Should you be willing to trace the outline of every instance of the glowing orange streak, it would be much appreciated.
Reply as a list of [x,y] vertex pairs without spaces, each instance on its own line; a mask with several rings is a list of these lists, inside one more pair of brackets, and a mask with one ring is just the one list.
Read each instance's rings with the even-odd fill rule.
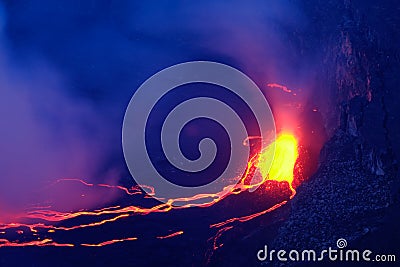
[[129,217],[129,214],[123,214],[118,216],[117,216],[111,219],[106,219],[98,222],[86,224],[73,226],[71,227],[55,227],[52,229],[59,230],[66,230],[66,231],[83,228],[90,227],[98,226],[109,222],[113,222],[121,218]]
[[222,242],[220,245],[217,245],[218,238],[219,239],[222,235],[223,233],[233,228],[233,226],[228,226],[218,230],[217,234],[212,238],[213,240],[213,250],[215,250],[222,247],[223,246]]
[[[260,212],[245,216],[232,218],[222,222],[210,225],[210,228],[217,228],[224,227],[220,229],[219,229],[217,233],[213,238],[213,250],[217,250],[217,249],[222,247],[223,245],[224,244],[217,245],[217,243],[220,237],[227,231],[233,228],[234,227],[233,225],[229,226],[225,225],[238,221],[236,222],[244,222],[248,221],[265,214],[273,211],[284,205],[289,201],[286,200]],[[293,192],[290,198],[291,200],[294,195],[296,194],[294,193]]]
[[80,179],[74,178],[62,178],[64,179],[59,179],[54,182],[53,184],[54,184],[66,181],[74,181],[82,183],[83,185],[92,187],[95,186],[109,188],[114,189],[118,189],[124,191],[126,194],[131,195],[140,194],[142,193],[139,187],[131,187],[131,189],[126,188],[126,187],[115,185],[101,184],[97,184],[89,183]]
[[93,211],[95,212],[99,212],[107,210],[119,209],[121,206],[119,205],[115,206],[112,206],[99,209]]
[[97,244],[81,244],[81,246],[92,247],[101,247],[117,243],[122,242],[129,241],[133,241],[139,239],[136,237],[130,237],[132,238],[115,239],[107,241],[102,242]]
[[[248,221],[265,214],[277,209],[278,208],[284,205],[289,201],[285,200],[267,209],[260,212],[245,216],[232,218],[219,223],[214,224],[210,225],[210,228],[219,228],[228,224],[231,223],[238,221],[240,222],[244,222]],[[290,198],[291,200],[294,196],[296,191],[292,191]]]
[[63,230],[68,231],[82,228],[98,226],[109,222],[113,222],[117,220],[123,218],[131,216],[128,214],[122,214],[110,219],[107,219],[87,224],[83,224],[70,227],[58,227],[50,225],[40,224],[42,223],[36,224],[35,224],[12,223],[0,226],[0,230],[4,230],[8,229],[25,227],[29,228],[31,232],[38,232],[39,229],[50,229],[47,231],[52,232],[56,230]]
[[46,239],[34,241],[20,243],[12,242],[6,239],[0,239],[0,247],[15,247],[34,246],[48,246],[67,247],[72,247],[75,245],[71,244],[62,244],[54,242],[52,239]]
[[8,229],[24,227],[29,228],[31,232],[36,232],[38,231],[34,228],[51,228],[51,227],[41,223],[36,224],[32,224],[14,223],[10,223],[8,224],[4,224],[0,225],[0,230],[4,230]]
[[165,212],[170,210],[170,204],[162,204],[149,208],[144,208],[136,206],[130,206],[113,210],[105,209],[98,211],[90,211],[70,212],[72,213],[66,212],[60,212],[49,210],[33,211],[28,213],[24,218],[38,219],[42,219],[48,221],[57,222],[78,217],[79,216],[97,216],[109,214],[117,214],[131,212],[143,214],[148,214],[154,212]]
[[276,83],[270,83],[266,85],[271,88],[277,88],[283,90],[285,92],[290,93],[293,91],[291,90],[287,87]]
[[160,239],[164,239],[174,237],[180,235],[181,235],[185,232],[181,231],[177,231],[179,232],[175,232],[171,234],[164,236],[158,236],[155,238]]

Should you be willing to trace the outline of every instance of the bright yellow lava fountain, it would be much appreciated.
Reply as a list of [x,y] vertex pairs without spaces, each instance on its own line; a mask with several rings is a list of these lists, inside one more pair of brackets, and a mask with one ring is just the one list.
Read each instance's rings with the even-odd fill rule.
[[[294,135],[287,133],[282,133],[276,138],[275,142],[268,146],[260,155],[258,165],[260,172],[262,176],[265,180],[273,180],[281,182],[283,181],[287,181],[292,190],[293,189],[292,185],[294,177],[293,172],[296,161],[298,157],[298,143]],[[271,166],[269,170],[267,166]],[[272,165],[270,164],[272,159]]]

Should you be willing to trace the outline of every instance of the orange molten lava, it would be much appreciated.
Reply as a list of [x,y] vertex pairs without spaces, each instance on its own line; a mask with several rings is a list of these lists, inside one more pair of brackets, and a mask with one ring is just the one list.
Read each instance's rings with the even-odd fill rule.
[[[277,138],[274,143],[270,145],[261,153],[259,158],[258,167],[264,180],[273,180],[281,182],[287,181],[292,190],[294,190],[292,186],[294,177],[293,172],[296,161],[298,157],[298,143],[294,135],[287,133],[281,133]],[[269,168],[267,167],[272,166]]]

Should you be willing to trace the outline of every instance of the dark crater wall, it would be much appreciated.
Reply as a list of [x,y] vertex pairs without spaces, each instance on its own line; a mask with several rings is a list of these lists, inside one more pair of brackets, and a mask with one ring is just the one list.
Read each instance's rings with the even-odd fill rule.
[[330,246],[336,248],[336,240],[343,237],[349,242],[348,248],[367,248],[376,253],[397,254],[400,237],[400,232],[397,225],[399,220],[399,182],[398,161],[400,154],[400,107],[399,103],[400,69],[399,53],[400,21],[400,7],[398,1],[346,1],[342,2],[316,1],[308,1],[306,9],[311,10],[316,22],[326,27],[315,30],[328,41],[325,49],[325,60],[322,67],[323,71],[320,77],[320,86],[329,86],[330,103],[324,114],[326,125],[332,136],[321,151],[319,169],[309,180],[298,188],[298,192],[291,204],[291,211],[289,217],[279,230],[273,246],[274,249],[284,248],[313,249],[321,250]]

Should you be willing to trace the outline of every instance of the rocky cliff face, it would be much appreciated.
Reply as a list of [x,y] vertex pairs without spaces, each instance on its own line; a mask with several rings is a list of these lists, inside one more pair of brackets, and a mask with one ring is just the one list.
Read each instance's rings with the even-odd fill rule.
[[386,158],[393,160],[393,152],[391,136],[389,132],[388,118],[391,114],[395,114],[395,110],[389,110],[387,104],[388,92],[396,89],[385,86],[385,75],[389,70],[388,66],[385,66],[385,62],[392,51],[386,51],[379,43],[379,35],[373,27],[369,25],[364,15],[350,4],[346,4],[342,23],[339,27],[340,32],[337,41],[332,50],[332,54],[328,55],[328,59],[333,63],[332,69],[334,73],[333,77],[336,82],[332,89],[336,105],[339,109],[339,129],[348,135],[354,137],[357,144],[356,151],[361,162],[373,173],[377,175],[384,175],[383,162]]
[[[323,249],[330,246],[335,247],[337,238],[344,238],[355,248],[364,247],[384,253],[394,253],[400,238],[400,233],[394,222],[399,221],[399,178],[397,164],[400,153],[400,109],[398,88],[400,84],[399,38],[400,14],[397,1],[386,1],[374,3],[345,1],[330,10],[338,16],[336,24],[330,21],[332,29],[327,47],[321,86],[330,86],[332,108],[325,113],[326,124],[333,136],[321,152],[320,167],[315,175],[298,189],[298,193],[291,205],[292,210],[288,219],[280,229],[273,248]],[[321,3],[314,1],[317,10],[319,5],[327,7],[331,2]],[[320,24],[329,24],[326,20]],[[327,20],[331,17],[326,13]]]

